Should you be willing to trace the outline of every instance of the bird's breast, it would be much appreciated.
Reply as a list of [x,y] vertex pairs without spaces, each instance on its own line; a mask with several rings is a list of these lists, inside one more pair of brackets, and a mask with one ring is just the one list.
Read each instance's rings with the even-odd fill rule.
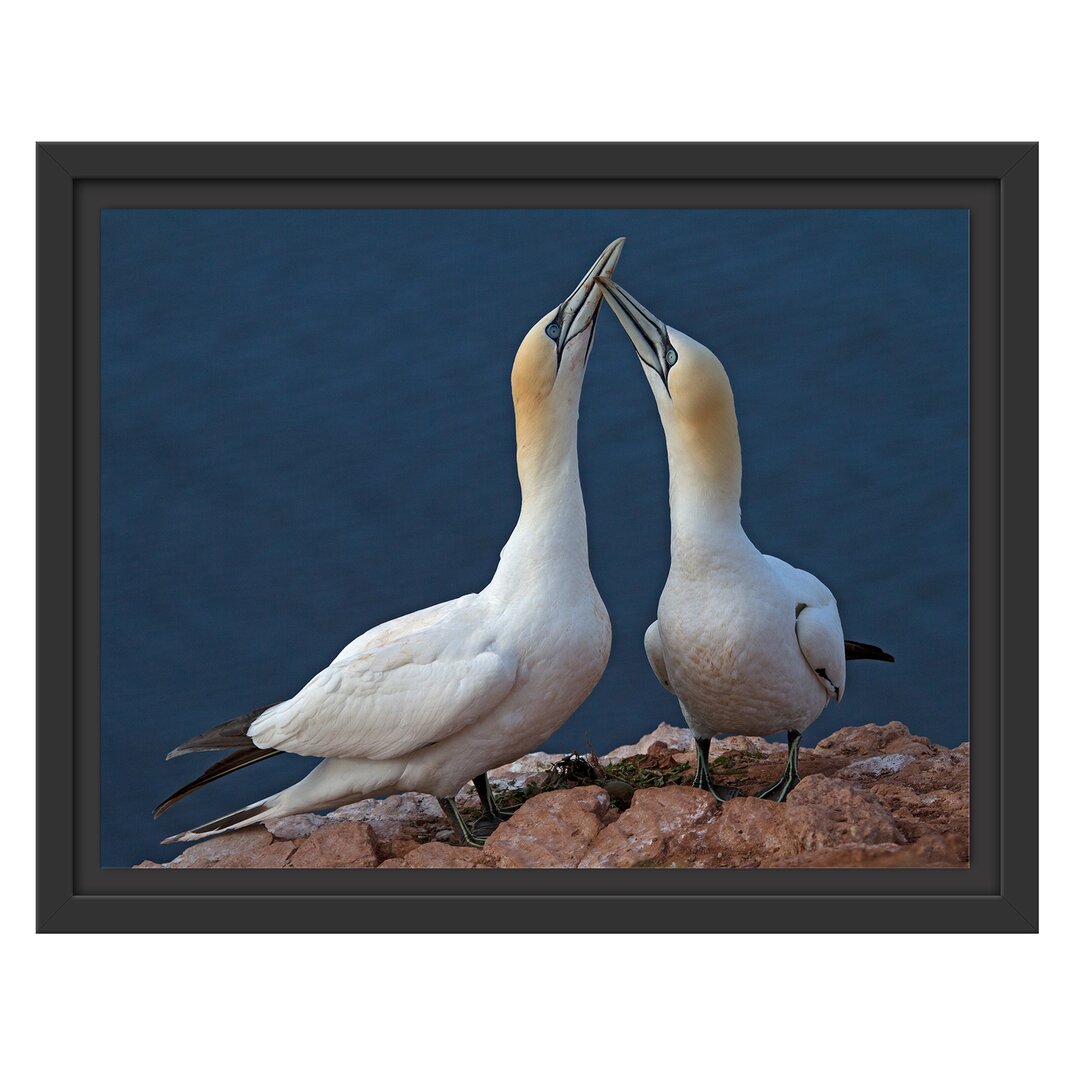
[[527,600],[523,597],[508,614],[516,629],[516,651],[520,659],[518,685],[511,706],[517,710],[520,723],[556,730],[585,699],[595,686],[606,668],[611,646],[611,625],[605,606],[591,582],[575,590],[542,589]]
[[716,579],[693,582],[670,578],[659,604],[658,619],[669,683],[685,708],[703,729],[718,733],[769,734],[795,727],[800,730],[819,714],[826,698],[799,648],[795,630],[795,604],[763,574],[760,580],[717,575]]

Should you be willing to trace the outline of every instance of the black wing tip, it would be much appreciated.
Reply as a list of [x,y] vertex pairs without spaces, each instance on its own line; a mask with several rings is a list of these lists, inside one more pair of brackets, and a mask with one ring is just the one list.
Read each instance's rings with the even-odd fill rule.
[[224,722],[188,740],[171,750],[166,756],[166,761],[194,752],[251,747],[252,741],[247,734],[248,729],[255,720],[274,705],[267,705]]
[[895,663],[894,657],[877,646],[851,640],[844,640],[846,660],[874,660],[884,662]]
[[224,776],[270,757],[280,755],[282,751],[270,748],[259,748],[252,745],[241,749],[213,763],[200,775],[174,792],[154,809],[153,816],[155,820],[173,805],[194,791]]
[[188,792],[189,785],[185,785],[183,788],[179,789],[164,800],[155,807],[152,815],[154,820],[157,820],[160,816],[183,798]]

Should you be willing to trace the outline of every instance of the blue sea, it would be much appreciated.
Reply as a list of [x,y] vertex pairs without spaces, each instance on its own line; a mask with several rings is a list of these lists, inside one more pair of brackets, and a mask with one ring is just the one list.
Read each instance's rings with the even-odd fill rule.
[[[174,855],[159,839],[278,790],[310,769],[312,761],[284,757],[243,771],[195,794],[155,823],[150,809],[209,763],[207,754],[164,762],[168,749],[220,721],[291,695],[358,633],[389,618],[484,587],[519,511],[509,374],[516,347],[534,322],[563,300],[608,241],[628,236],[616,278],[660,318],[710,346],[725,363],[735,391],[744,454],[743,525],[758,547],[819,575],[838,598],[846,635],[894,652],[897,664],[852,663],[844,702],[829,707],[807,733],[808,745],[842,726],[897,720],[943,744],[967,739],[968,224],[966,211],[746,210],[116,210],[101,215],[101,853],[106,867]],[[603,751],[680,718],[677,703],[655,681],[640,643],[665,579],[668,557],[667,468],[661,427],[638,361],[612,314],[603,310],[582,398],[580,452],[593,573],[614,623],[611,662],[598,689],[543,749]]]

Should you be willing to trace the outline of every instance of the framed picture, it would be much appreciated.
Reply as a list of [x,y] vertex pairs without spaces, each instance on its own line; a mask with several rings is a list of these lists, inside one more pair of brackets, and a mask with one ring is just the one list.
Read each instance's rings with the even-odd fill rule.
[[1037,704],[1028,673],[1036,669],[1037,146],[1033,144],[175,144],[45,144],[38,146],[39,538],[38,926],[43,931],[1033,931],[1037,924]]

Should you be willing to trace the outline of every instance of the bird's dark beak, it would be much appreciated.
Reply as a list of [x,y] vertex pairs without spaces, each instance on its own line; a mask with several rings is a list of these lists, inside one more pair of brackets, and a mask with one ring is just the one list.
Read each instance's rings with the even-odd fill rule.
[[668,327],[612,280],[598,279],[597,284],[631,341],[640,360],[658,373],[666,386],[669,372],[678,359],[677,352],[671,345]]
[[577,286],[558,309],[558,314],[548,329],[554,339],[557,331],[557,363],[561,362],[564,351],[569,343],[583,333],[587,334],[586,359],[588,353],[602,296],[599,283],[610,278],[617,264],[625,241],[623,236],[608,244]]

